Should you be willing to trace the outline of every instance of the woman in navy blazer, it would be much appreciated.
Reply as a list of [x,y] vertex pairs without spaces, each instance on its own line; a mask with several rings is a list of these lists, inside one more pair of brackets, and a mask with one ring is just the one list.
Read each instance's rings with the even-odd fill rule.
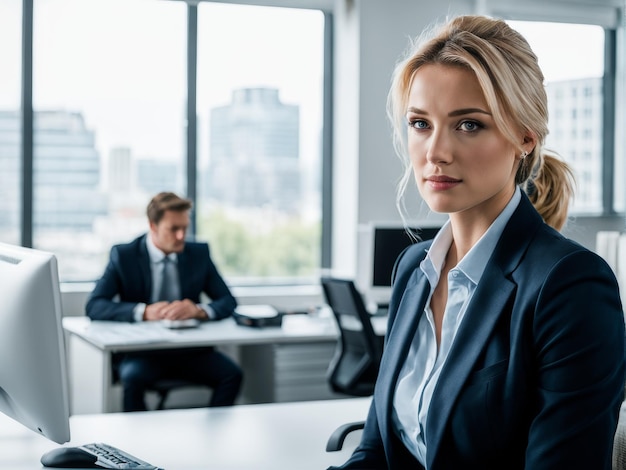
[[417,243],[406,250],[396,263],[385,350],[372,402],[359,447],[341,469],[512,470],[611,469],[612,443],[624,394],[625,364],[624,318],[616,279],[610,267],[597,255],[560,234],[572,192],[571,171],[563,161],[542,149],[547,131],[547,101],[537,60],[524,38],[502,21],[476,16],[456,17],[422,42],[397,68],[390,94],[390,112],[396,128],[396,144],[408,167],[399,191],[401,195],[412,175],[424,200],[433,211],[450,214],[448,221],[433,241]]

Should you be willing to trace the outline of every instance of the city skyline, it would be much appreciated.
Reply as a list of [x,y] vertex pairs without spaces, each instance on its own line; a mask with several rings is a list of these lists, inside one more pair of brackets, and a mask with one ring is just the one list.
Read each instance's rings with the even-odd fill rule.
[[[35,109],[82,111],[89,127],[98,127],[98,146],[105,158],[113,148],[131,146],[139,157],[171,159],[181,154],[183,148],[186,116],[186,5],[181,2],[156,2],[152,0],[108,0],[104,2],[85,2],[81,0],[40,0],[35,4],[33,101]],[[198,19],[197,112],[200,126],[208,126],[208,112],[211,107],[227,104],[234,89],[249,87],[277,87],[284,102],[300,106],[303,111],[303,128],[321,120],[321,92],[323,76],[323,15],[319,11],[207,3],[198,5]],[[20,78],[9,76],[0,91],[0,107],[6,107],[19,96]],[[19,44],[21,22],[15,21],[0,30],[0,44]],[[20,48],[0,46],[0,58],[5,63],[21,64]],[[0,3],[0,16],[20,17],[14,10],[19,5]],[[284,39],[293,36],[310,39],[299,44]],[[208,146],[199,133],[198,147]],[[113,118],[123,106],[126,112]],[[111,34],[111,25],[115,25],[115,34]]]

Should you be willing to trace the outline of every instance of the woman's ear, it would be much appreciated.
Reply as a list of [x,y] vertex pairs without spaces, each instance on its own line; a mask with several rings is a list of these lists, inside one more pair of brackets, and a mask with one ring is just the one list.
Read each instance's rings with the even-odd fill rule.
[[537,139],[536,135],[532,132],[530,131],[526,131],[523,137],[522,147],[523,151],[527,153],[528,154],[532,153],[537,144]]

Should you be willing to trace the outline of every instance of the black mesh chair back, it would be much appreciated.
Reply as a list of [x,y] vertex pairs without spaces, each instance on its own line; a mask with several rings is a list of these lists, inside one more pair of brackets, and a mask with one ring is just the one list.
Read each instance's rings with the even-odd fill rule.
[[328,370],[328,381],[333,391],[354,396],[368,396],[372,394],[378,373],[383,347],[383,336],[376,335],[372,325],[370,315],[367,311],[361,294],[357,289],[353,281],[328,277],[322,277],[321,282],[326,301],[333,313],[340,331],[340,335],[336,351]]

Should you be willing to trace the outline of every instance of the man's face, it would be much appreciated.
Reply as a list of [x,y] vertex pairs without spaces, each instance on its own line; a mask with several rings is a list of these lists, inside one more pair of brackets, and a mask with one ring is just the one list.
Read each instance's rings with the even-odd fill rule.
[[164,213],[163,217],[158,224],[150,222],[150,231],[153,243],[158,248],[166,254],[183,252],[186,232],[190,222],[189,215],[189,211],[173,211],[169,210]]

